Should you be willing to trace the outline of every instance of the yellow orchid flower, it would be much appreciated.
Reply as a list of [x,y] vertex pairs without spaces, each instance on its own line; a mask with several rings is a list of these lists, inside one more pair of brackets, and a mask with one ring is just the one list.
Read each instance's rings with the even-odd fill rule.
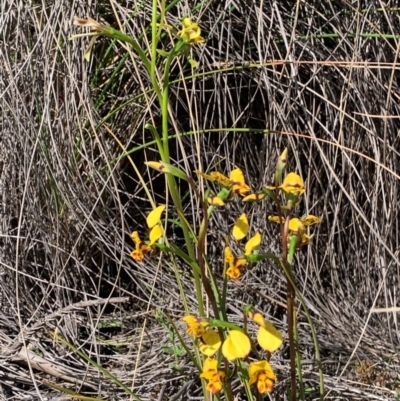
[[238,168],[237,168],[233,170],[232,170],[229,177],[233,185],[232,190],[242,196],[246,194],[250,191],[250,187],[245,183],[245,180],[243,172]]
[[207,201],[209,205],[218,206],[224,206],[225,204],[223,200],[220,197],[216,196],[209,196],[207,199]]
[[228,188],[231,188],[233,192],[237,193],[242,196],[244,196],[250,191],[250,187],[246,184],[243,172],[238,168],[232,170],[228,178],[218,171],[214,171],[209,174],[204,173],[198,170],[193,171],[197,174],[210,181],[219,183],[221,185]]
[[135,231],[130,235],[133,240],[135,244],[135,250],[132,251],[130,255],[133,259],[140,262],[143,261],[145,254],[149,252],[151,249],[151,247],[143,241],[141,240],[137,231]]
[[222,381],[225,376],[225,372],[221,370],[218,370],[218,360],[211,358],[207,358],[204,363],[202,372],[199,377],[209,381],[208,382],[206,389],[212,393],[216,394],[222,390],[223,385]]
[[250,340],[247,335],[242,332],[238,330],[230,330],[227,337],[224,342],[222,346],[222,354],[230,361],[239,358],[245,358],[249,353],[251,349],[251,344]]
[[224,262],[229,265],[226,271],[226,275],[232,279],[236,280],[240,278],[241,276],[241,270],[240,270],[247,262],[245,258],[239,258],[233,255],[232,250],[228,247],[226,247],[224,251]]
[[259,326],[263,326],[265,323],[265,321],[261,313],[257,311],[252,307],[251,308],[248,313],[249,318],[259,325]]
[[300,233],[304,232],[305,228],[305,226],[300,218],[293,218],[289,220],[289,223],[288,228],[290,233]]
[[229,187],[233,185],[230,179],[221,173],[217,171],[214,171],[209,174],[204,173],[198,170],[195,170],[194,172],[204,178],[212,182],[217,182],[221,185],[227,187]]
[[197,338],[199,338],[204,334],[206,330],[204,329],[210,324],[206,321],[202,320],[202,319],[192,315],[187,315],[180,320],[183,320],[188,326],[187,330],[187,334],[188,334]]
[[138,231],[134,231],[131,236],[135,244],[135,250],[132,251],[130,255],[133,259],[140,262],[144,260],[145,254],[152,250],[153,245],[160,239],[163,233],[163,230],[159,223],[162,213],[165,209],[165,205],[159,206],[149,213],[146,219],[147,224],[150,229],[149,237],[149,241],[145,241],[141,240],[139,236]]
[[268,220],[272,222],[278,223],[278,224],[282,223],[282,225],[285,221],[285,218],[280,216],[268,216]]
[[297,174],[293,172],[289,172],[283,181],[282,185],[278,187],[272,186],[266,186],[265,188],[268,190],[273,191],[277,189],[278,188],[289,194],[300,195],[304,194],[306,190],[306,188],[301,177]]
[[[309,244],[313,236],[314,235],[309,235],[305,233],[307,225],[309,226],[320,223],[321,219],[318,217],[313,215],[309,215],[304,218],[300,219],[298,218],[294,218],[290,219],[288,227],[289,231],[289,235],[293,234],[298,235],[299,239],[298,247]],[[269,216],[268,219],[269,221],[277,223],[284,223],[284,218],[277,216]]]
[[[312,215],[307,215],[306,217],[301,219],[297,218],[294,218],[290,219],[289,224],[289,231],[295,232],[304,231],[304,227],[310,226],[321,222],[321,219],[319,217]],[[285,220],[284,217],[274,216],[269,216],[268,219],[269,221],[277,223],[284,223]]]
[[177,34],[178,37],[183,39],[188,43],[202,43],[206,40],[201,36],[201,30],[198,24],[193,22],[191,22],[190,18],[184,18],[182,22],[182,28]]
[[226,275],[232,279],[236,280],[240,278],[242,274],[241,269],[248,263],[246,257],[252,254],[256,250],[257,250],[261,242],[261,234],[258,232],[246,243],[245,247],[244,256],[238,257],[233,255],[232,251],[230,247],[226,247],[224,251],[224,261],[228,266],[226,271]]
[[218,350],[221,346],[221,341],[220,337],[218,333],[212,329],[207,329],[203,335],[201,337],[201,343],[199,347],[200,352],[205,355],[209,357],[213,356]]
[[322,221],[321,218],[318,217],[313,215],[307,215],[305,218],[301,219],[301,220],[304,225],[305,226],[309,226],[320,223]]
[[286,176],[282,184],[279,188],[280,188],[287,193],[289,193],[297,195],[302,195],[305,191],[306,189],[302,179],[301,178],[298,174],[291,172]]
[[252,362],[249,366],[249,378],[250,376],[249,385],[257,383],[257,388],[259,393],[262,394],[272,391],[275,383],[277,379],[273,371],[271,366],[268,361],[262,360],[263,361]]

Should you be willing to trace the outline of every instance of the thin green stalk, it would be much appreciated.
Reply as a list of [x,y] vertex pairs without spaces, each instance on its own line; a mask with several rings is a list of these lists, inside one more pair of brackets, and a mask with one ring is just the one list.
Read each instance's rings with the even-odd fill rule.
[[[290,210],[284,217],[279,198],[278,190],[276,189],[275,196],[278,213],[281,219],[285,217],[285,222],[284,225],[281,221],[280,226],[282,249],[282,263],[286,268],[285,270],[287,282],[287,302],[288,324],[289,347],[290,355],[290,381],[291,393],[290,397],[292,401],[296,401],[296,354],[294,338],[294,312],[295,292],[292,285],[293,279],[291,268],[291,266],[288,262],[288,249],[287,245],[288,237],[288,228],[290,216]],[[278,177],[277,175],[275,178],[275,184],[276,188],[279,186]]]
[[161,159],[163,160],[165,159],[164,148],[163,143],[155,127],[149,123],[145,125],[145,128],[150,130],[152,133],[159,152],[160,154]]
[[[163,162],[170,163],[169,150],[169,138],[168,133],[169,129],[168,125],[169,119],[169,112],[168,108],[169,104],[169,80],[170,66],[173,60],[184,44],[183,42],[178,42],[177,46],[171,51],[168,57],[164,68],[163,81],[163,88],[161,96],[159,96],[162,118],[162,152],[160,152]],[[179,216],[188,253],[190,258],[196,260],[195,252],[193,248],[189,229],[186,221],[183,217],[183,210],[176,181],[172,175],[168,174],[167,177],[167,182],[172,199]],[[194,268],[193,273],[199,309],[199,313],[201,317],[205,316],[203,301],[203,293],[201,283],[201,279],[199,274]],[[155,0],[153,2],[153,7],[158,2]],[[155,63],[154,59],[151,63]]]
[[151,27],[152,31],[151,56],[150,68],[148,70],[151,79],[152,85],[158,97],[160,105],[163,101],[162,94],[158,82],[156,74],[157,70],[156,68],[157,54],[157,45],[158,41],[157,32],[157,22],[158,18],[157,9],[157,0],[153,0],[152,5],[152,20]]
[[[168,130],[168,110],[169,68],[173,58],[178,53],[172,51],[169,58],[169,62],[166,63],[166,70],[163,76],[168,78],[163,80],[163,91],[161,92],[157,79],[156,72],[157,48],[157,22],[158,18],[157,7],[157,0],[153,0],[152,7],[152,36],[151,59],[150,61],[135,39],[121,32],[109,27],[101,32],[106,36],[131,44],[144,64],[150,76],[152,82],[153,88],[157,95],[159,100],[162,114],[162,144],[157,133],[155,134],[155,138],[161,158],[165,162],[170,163],[169,155]],[[181,218],[183,213],[175,178],[168,174],[167,177],[167,182],[173,202],[180,217],[185,240],[188,250],[188,255],[195,261],[195,254],[192,245],[186,220]],[[200,315],[204,317],[204,310],[201,283],[199,275],[195,270],[193,272],[195,283]],[[179,49],[183,44],[178,44]]]
[[107,31],[104,31],[103,34],[104,35],[111,38],[112,39],[121,40],[119,41],[130,43],[133,48],[140,58],[145,66],[148,72],[150,72],[151,68],[151,64],[145,53],[142,49],[137,41],[132,37],[123,33],[122,32],[111,27],[107,27]]
[[170,67],[173,60],[179,53],[185,44],[183,41],[180,41],[171,51],[167,58],[164,69],[163,80],[163,90],[161,98],[161,105],[162,119],[162,132],[163,144],[166,160],[166,162],[170,163],[169,158],[168,130],[169,112],[168,108],[169,104],[169,87],[170,83],[169,81],[170,71]]
[[[307,318],[310,328],[313,340],[318,367],[320,382],[320,401],[324,401],[324,393],[325,395],[323,376],[323,372],[320,353],[318,340],[314,324],[308,308],[306,303],[301,293],[295,284],[292,276],[290,279],[291,283],[295,291],[295,293],[301,304],[303,308]],[[285,272],[288,278],[289,271],[288,273],[286,266],[282,262],[281,265]]]
[[171,254],[171,258],[173,265],[173,269],[176,280],[182,300],[186,316],[187,315],[189,314],[189,310],[188,303],[187,301],[185,292],[183,287],[181,278],[175,260]]
[[[290,280],[287,276],[287,297],[288,319],[288,329],[289,341],[290,355],[291,393],[291,400],[296,401],[296,351],[294,337],[294,323],[295,325],[294,316],[294,296],[295,292]],[[292,275],[290,266],[287,267],[288,274]]]
[[298,325],[297,318],[296,314],[295,312],[294,318],[295,322],[294,323],[294,333],[296,348],[296,362],[298,379],[299,387],[299,394],[301,401],[305,401],[305,397],[304,386],[302,371],[302,363],[301,356],[299,348],[299,335],[298,328],[297,323]]

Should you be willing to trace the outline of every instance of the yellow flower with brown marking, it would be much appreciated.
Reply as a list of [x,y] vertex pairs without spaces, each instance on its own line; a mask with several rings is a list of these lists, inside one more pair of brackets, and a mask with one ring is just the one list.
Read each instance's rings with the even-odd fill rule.
[[228,267],[226,271],[226,275],[231,278],[231,279],[236,280],[240,278],[242,274],[241,272],[241,268],[245,266],[247,262],[247,260],[246,259],[242,257],[238,257],[234,256],[230,248],[226,247],[224,251],[224,260]]
[[131,236],[135,244],[135,249],[131,252],[130,256],[135,260],[139,262],[143,261],[146,254],[152,250],[155,243],[161,238],[163,234],[163,230],[160,224],[159,224],[162,214],[165,209],[166,205],[161,205],[156,208],[149,213],[146,219],[147,225],[150,230],[149,235],[149,241],[144,241],[140,239],[138,231],[134,231]]
[[306,189],[302,179],[298,174],[291,172],[286,176],[280,188],[287,193],[290,193],[296,195],[302,195],[305,191]]
[[195,173],[212,182],[216,182],[224,187],[231,189],[234,192],[244,197],[250,191],[250,187],[246,184],[244,174],[238,167],[230,172],[229,177],[226,176],[218,171],[214,171],[209,174],[204,173],[198,170],[194,170]]
[[249,374],[250,378],[249,385],[257,383],[257,388],[259,393],[262,394],[272,391],[275,383],[277,379],[273,371],[271,366],[268,361],[264,360],[260,361],[254,362],[249,365]]
[[140,262],[143,261],[145,254],[149,252],[151,248],[147,243],[141,240],[137,231],[135,231],[130,235],[133,240],[135,244],[135,249],[131,252],[130,256],[135,260]]
[[261,200],[265,198],[266,194],[262,192],[258,193],[253,193],[248,195],[243,198],[243,202],[256,202]]
[[223,386],[223,380],[225,376],[225,372],[221,370],[218,370],[218,360],[211,358],[207,358],[204,363],[202,372],[199,377],[208,381],[206,389],[212,393],[216,394],[222,390]]
[[[309,215],[304,218],[300,219],[301,218],[293,218],[289,220],[288,229],[288,236],[293,235],[297,235],[299,239],[298,247],[309,244],[313,236],[306,233],[306,227],[316,224],[320,223],[321,219],[318,217],[313,215]],[[269,216],[268,219],[269,221],[277,223],[284,223],[284,218],[277,216]]]
[[188,334],[197,338],[200,338],[204,334],[209,323],[206,321],[198,317],[191,315],[187,315],[180,320],[183,320],[188,326],[187,330],[187,334]]
[[[241,270],[247,263],[247,257],[251,255],[253,252],[257,251],[261,242],[261,235],[258,231],[253,237],[252,236],[249,240],[245,245],[244,250],[244,254],[238,257],[234,255],[230,247],[226,247],[224,253],[224,261],[228,266],[226,271],[226,275],[232,279],[236,280],[240,278],[242,274]],[[247,234],[249,230],[249,225],[248,218],[244,212],[238,219],[235,224],[232,231],[232,236],[238,241],[242,240]]]
[[298,196],[304,194],[306,190],[306,188],[301,177],[297,174],[293,172],[291,172],[287,174],[287,175],[284,179],[282,184],[278,187],[272,186],[266,186],[265,188],[268,190],[273,191],[277,189],[277,188],[282,189],[285,193],[290,194],[292,194]]

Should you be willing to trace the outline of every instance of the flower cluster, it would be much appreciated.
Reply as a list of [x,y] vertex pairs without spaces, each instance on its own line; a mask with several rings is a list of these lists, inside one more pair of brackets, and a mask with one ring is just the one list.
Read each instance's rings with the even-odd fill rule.
[[[213,205],[224,206],[224,201],[231,199],[231,193],[236,193],[242,196],[244,202],[253,201],[259,201],[267,197],[277,202],[279,193],[282,192],[286,202],[282,206],[283,214],[279,216],[269,216],[267,220],[280,224],[285,224],[286,219],[288,219],[287,228],[287,239],[290,240],[292,236],[297,236],[297,248],[309,244],[313,236],[307,234],[307,227],[322,222],[319,217],[312,215],[308,215],[303,218],[289,218],[293,208],[297,206],[300,202],[302,195],[306,192],[306,188],[302,179],[299,175],[293,172],[288,173],[281,184],[278,183],[274,186],[267,185],[258,193],[250,193],[250,187],[246,184],[243,172],[238,168],[231,171],[229,178],[217,171],[205,174],[197,170],[195,172],[210,181],[216,182],[230,191],[228,193],[223,200],[218,196],[208,197],[208,202]],[[231,247],[226,247],[224,253],[224,260],[228,267],[226,270],[226,275],[235,280],[241,277],[241,269],[250,262],[249,256],[254,253],[257,253],[261,242],[261,234],[257,232],[247,243],[244,251],[241,256],[235,256],[232,251]],[[242,240],[247,234],[249,227],[247,216],[243,213],[239,218],[233,229],[232,235],[236,241]],[[276,175],[279,181],[286,163],[286,158],[287,150],[285,150],[279,158]],[[261,255],[258,260],[263,258]]]
[[[313,215],[309,215],[306,217],[301,219],[297,218],[291,218],[288,223],[288,230],[289,236],[294,235],[298,236],[299,240],[298,242],[298,246],[306,245],[309,244],[313,236],[314,235],[309,235],[305,232],[307,227],[321,222],[321,219]],[[284,224],[285,221],[283,217],[277,216],[269,216],[267,220],[280,224]]]
[[[218,368],[218,364],[219,358],[214,356],[220,351],[226,359],[227,363],[235,361],[237,359],[247,359],[252,347],[252,343],[249,337],[244,331],[239,328],[231,329],[227,332],[226,338],[221,340],[220,334],[211,327],[212,323],[212,319],[209,321],[196,317],[192,315],[188,315],[181,319],[187,324],[187,333],[195,338],[196,343],[201,353],[206,356],[200,378],[207,380],[207,390],[214,394],[220,392],[223,387],[223,382],[229,367],[225,365],[224,370]],[[261,348],[270,353],[274,352],[281,346],[283,341],[282,336],[278,330],[269,322],[264,320],[263,316],[251,307],[247,307],[246,311],[251,319],[259,325],[259,329],[257,335],[257,341]],[[277,379],[268,360],[260,360],[249,363],[248,368],[250,380],[250,385],[257,384],[258,391],[262,394],[271,391]]]
[[[246,213],[242,213],[233,226],[229,239],[224,249],[224,275],[236,281],[242,276],[245,269],[264,259],[272,259],[284,267],[291,266],[296,249],[311,242],[312,236],[307,233],[307,227],[319,223],[322,219],[313,215],[308,215],[304,218],[294,217],[293,212],[306,192],[306,188],[302,179],[297,173],[289,172],[285,177],[283,173],[286,163],[286,149],[279,158],[275,174],[275,185],[264,186],[259,193],[251,193],[251,188],[246,182],[243,172],[238,168],[233,169],[227,176],[218,171],[206,173],[196,170],[196,174],[220,187],[216,195],[207,189],[204,201],[210,214],[216,206],[223,206],[237,197],[245,202],[250,201],[258,202],[265,198],[271,198],[277,206],[278,214],[268,217],[269,221],[279,224],[282,242],[287,251],[283,259],[269,253],[264,254],[260,252],[262,236],[259,231],[252,232]],[[193,337],[195,347],[204,357],[199,377],[207,381],[207,390],[214,394],[221,392],[240,368],[247,367],[249,385],[255,385],[259,393],[263,394],[272,390],[277,380],[269,361],[272,354],[282,345],[283,339],[281,333],[257,311],[252,307],[246,307],[245,313],[258,327],[256,339],[259,346],[266,355],[265,359],[258,357],[255,346],[247,332],[247,324],[244,330],[226,320],[208,319],[190,315],[181,318],[187,325],[187,333]],[[186,261],[192,260],[189,256],[175,247],[155,243],[164,235],[160,220],[166,206],[159,206],[152,211],[147,218],[147,224],[150,230],[148,241],[142,241],[136,231],[131,235],[135,242],[135,249],[131,255],[135,260],[142,261],[146,253],[157,247],[182,257]],[[187,181],[193,187],[195,182],[182,170],[165,162],[147,162],[147,165],[159,171]],[[187,41],[195,41],[198,33],[197,27],[184,21],[184,26],[180,34]],[[206,270],[200,270],[202,280],[207,280]],[[257,357],[250,359],[250,354],[253,349]],[[194,267],[200,268],[193,259]],[[204,238],[200,230],[199,238]],[[214,275],[211,268],[210,275]],[[217,288],[212,291],[218,292]]]
[[308,215],[303,218],[299,218],[295,217],[291,218],[290,214],[293,208],[299,204],[302,196],[305,192],[306,188],[300,176],[296,173],[290,172],[285,177],[282,184],[278,186],[267,186],[266,191],[273,191],[274,195],[282,191],[286,202],[283,207],[286,212],[285,216],[280,215],[273,216],[269,216],[268,220],[276,223],[286,225],[287,229],[286,231],[288,240],[289,242],[293,236],[297,238],[297,248],[309,244],[313,236],[307,234],[306,227],[322,222],[319,217],[312,215]]

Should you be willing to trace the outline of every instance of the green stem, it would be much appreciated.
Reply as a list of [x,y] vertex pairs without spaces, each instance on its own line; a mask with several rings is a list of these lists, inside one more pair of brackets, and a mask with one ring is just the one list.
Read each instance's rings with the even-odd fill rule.
[[324,401],[324,395],[325,391],[324,389],[323,372],[320,352],[319,347],[318,340],[314,324],[308,308],[304,299],[298,288],[296,286],[292,276],[289,276],[289,272],[283,262],[281,265],[290,281],[297,297],[303,308],[307,318],[310,328],[314,344],[317,363],[318,363],[318,367],[320,382],[320,401]]
[[302,363],[299,344],[299,339],[298,326],[297,317],[295,313],[294,318],[295,319],[294,326],[294,331],[296,350],[296,361],[298,378],[299,386],[299,395],[301,400],[303,401],[305,400],[304,385],[302,371]]
[[[290,280],[287,276],[287,297],[288,319],[288,329],[289,341],[290,353],[291,387],[291,400],[296,401],[296,350],[294,338],[294,323],[295,325],[294,316],[294,304],[295,292]],[[292,275],[291,268],[289,265],[286,273]]]
[[[285,217],[284,215],[279,198],[278,190],[276,189],[275,196],[279,219],[281,219],[280,226],[282,249],[282,264],[286,267],[284,270],[286,274],[287,284],[287,304],[289,345],[290,355],[290,371],[291,393],[290,397],[292,401],[296,401],[296,352],[294,338],[294,312],[295,292],[292,285],[293,279],[291,266],[288,262],[288,248],[287,244],[288,238],[288,228],[290,216],[290,210]],[[277,175],[276,178],[275,185],[278,189],[280,183],[277,180]],[[284,224],[282,222],[282,218],[286,218]]]
[[[185,43],[181,41],[171,51],[168,57],[164,68],[163,83],[163,89],[161,97],[161,105],[160,103],[162,118],[162,152],[160,152],[163,162],[170,163],[169,148],[169,138],[168,133],[169,129],[168,125],[169,119],[169,112],[168,108],[169,104],[169,79],[170,67],[173,60],[179,53]],[[175,178],[169,174],[167,176],[167,182],[173,202],[179,216],[189,257],[196,261],[195,253],[193,248],[189,230],[183,211],[178,189]],[[199,313],[201,317],[205,316],[203,301],[203,295],[200,274],[193,268],[193,273],[199,309]]]
[[[160,104],[162,103],[163,99],[159,84],[157,79],[156,72],[157,50],[158,39],[157,34],[157,22],[158,18],[157,9],[157,0],[153,0],[152,5],[152,32],[151,55],[151,62],[149,66],[150,68],[146,67],[149,73],[152,85],[158,97]],[[162,24],[162,19],[161,22]]]
[[149,73],[151,69],[151,64],[145,53],[140,46],[136,40],[132,37],[123,33],[122,32],[111,27],[107,27],[107,31],[102,32],[103,35],[109,37],[109,38],[118,40],[131,44],[131,45],[140,58],[144,64]]

